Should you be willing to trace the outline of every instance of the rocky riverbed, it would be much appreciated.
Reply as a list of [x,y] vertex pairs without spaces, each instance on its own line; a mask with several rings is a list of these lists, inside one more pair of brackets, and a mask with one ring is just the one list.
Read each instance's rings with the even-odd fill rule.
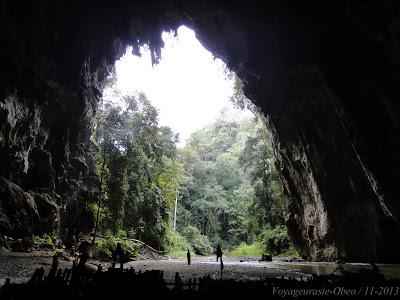
[[[367,264],[347,264],[340,268],[335,263],[313,262],[286,262],[281,259],[274,260],[271,262],[259,262],[256,257],[250,258],[240,258],[224,257],[224,266],[222,275],[224,279],[247,280],[251,280],[269,277],[292,277],[297,278],[311,276],[314,274],[323,275],[335,272],[340,273],[341,271],[356,272],[362,269],[370,269],[371,267]],[[156,270],[160,270],[164,271],[164,279],[168,282],[173,282],[176,272],[178,272],[183,279],[196,278],[209,275],[213,278],[220,278],[220,263],[215,261],[215,257],[193,257],[191,265],[187,265],[186,259],[142,260],[132,261],[124,265],[124,268],[133,268],[138,271]],[[11,278],[11,282],[26,282],[32,275],[35,269],[43,267],[47,273],[50,269],[52,261],[53,251],[35,251],[30,253],[16,252],[3,252],[0,256],[0,285],[2,285],[6,278]],[[382,273],[388,278],[400,278],[400,265],[377,265]],[[59,267],[64,268],[70,268],[72,265],[73,257],[66,256],[59,260]],[[89,260],[88,265],[89,268],[96,269],[98,264],[102,264],[104,269],[110,266],[110,262],[101,262],[97,260]]]

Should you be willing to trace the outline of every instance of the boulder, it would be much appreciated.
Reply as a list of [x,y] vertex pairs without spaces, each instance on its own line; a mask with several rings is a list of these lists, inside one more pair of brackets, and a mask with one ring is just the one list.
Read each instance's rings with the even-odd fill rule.
[[0,232],[8,236],[15,238],[23,237],[31,235],[35,226],[40,221],[39,212],[33,197],[16,184],[4,178],[0,177]]
[[271,262],[272,260],[272,255],[270,254],[262,254],[262,257],[260,261],[266,261]]
[[59,209],[57,205],[53,202],[52,197],[47,194],[42,194],[38,193],[30,192],[35,201],[39,215],[39,221],[35,224],[34,229],[35,233],[41,234],[44,233],[52,233],[58,229],[59,223]]

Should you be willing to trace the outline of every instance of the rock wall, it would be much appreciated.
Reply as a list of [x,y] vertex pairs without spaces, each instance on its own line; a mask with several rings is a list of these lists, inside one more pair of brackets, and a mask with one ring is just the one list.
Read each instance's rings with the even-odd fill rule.
[[[17,91],[3,98],[0,104],[0,162],[1,166],[0,173],[0,231],[4,234],[17,238],[32,234],[52,233],[60,235],[66,241],[81,232],[89,232],[92,226],[91,214],[88,208],[88,203],[95,200],[98,189],[98,183],[93,170],[89,170],[90,159],[90,143],[88,134],[77,129],[93,126],[94,109],[90,114],[86,111],[82,114],[70,115],[68,104],[62,108],[59,101],[66,101],[66,99],[58,98],[42,103],[38,101],[21,99]],[[83,223],[82,218],[85,214],[89,217]],[[48,89],[51,91],[56,93],[58,89]],[[64,223],[67,219],[63,216],[68,216],[68,223]],[[88,102],[82,101],[85,106]]]
[[[135,52],[142,43],[149,44],[156,63],[162,44],[160,33],[183,24],[193,28],[203,45],[227,63],[244,82],[246,95],[254,101],[267,116],[277,158],[277,164],[288,201],[287,225],[293,241],[303,257],[316,260],[353,260],[400,261],[400,226],[398,193],[400,161],[400,121],[399,86],[400,4],[396,1],[258,1],[187,1],[172,0],[117,3],[87,1],[83,3],[43,1],[29,4],[5,0],[0,8],[1,33],[0,42],[4,47],[0,55],[3,74],[0,83],[0,134],[1,186],[0,229],[4,232],[21,235],[13,224],[25,224],[26,231],[59,228],[64,239],[91,226],[87,206],[96,197],[96,180],[91,165],[89,138],[103,81],[115,59],[123,53],[126,45],[132,45]],[[12,201],[23,210],[27,220],[21,221],[21,210],[13,209]]]
[[[344,128],[340,106],[316,68],[299,68],[288,73],[283,86],[279,87],[285,94],[283,99],[291,110],[290,114],[282,107],[283,111],[274,111],[274,116],[269,117],[277,159],[277,163],[288,199],[287,225],[293,238],[304,257],[316,260],[327,260],[368,261],[372,260],[389,261],[398,260],[398,241],[394,238],[398,233],[398,225],[386,206],[379,198],[370,182],[356,149],[352,141]],[[286,111],[285,118],[273,117]]]
[[[46,16],[43,7],[10,1],[2,3],[0,13],[2,25],[0,42],[3,46],[0,57],[2,67],[0,105],[0,233],[16,238],[34,234],[51,233],[59,236],[67,243],[81,232],[88,232],[92,229],[93,218],[88,205],[96,200],[98,192],[98,179],[94,175],[90,137],[97,105],[99,85],[97,79],[98,72],[90,70],[90,58],[82,59],[73,57],[73,50],[67,55],[69,41],[59,42],[67,32],[54,23],[54,15]],[[59,46],[64,53],[57,52]],[[49,29],[53,24],[56,28]]]

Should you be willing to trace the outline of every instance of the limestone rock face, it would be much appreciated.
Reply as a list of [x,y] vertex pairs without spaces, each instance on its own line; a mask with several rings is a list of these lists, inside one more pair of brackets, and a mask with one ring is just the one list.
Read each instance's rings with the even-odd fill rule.
[[32,192],[28,193],[33,197],[35,203],[38,211],[39,219],[33,226],[35,233],[52,232],[56,232],[59,226],[59,208],[50,195],[43,193],[43,194]]
[[[383,202],[376,193],[366,173],[366,166],[362,163],[353,143],[344,130],[340,110],[340,105],[333,96],[318,70],[314,68],[302,68],[289,73],[286,78],[291,88],[285,87],[287,106],[294,110],[296,117],[288,119],[269,117],[271,131],[277,156],[277,163],[288,199],[287,225],[293,240],[304,257],[309,259],[322,260],[344,259],[351,261],[368,261],[377,259],[390,261],[398,259],[398,241],[392,237],[398,233],[398,222],[387,208],[388,199]],[[319,99],[313,102],[308,99]],[[296,99],[294,104],[290,99]]]
[[[0,8],[0,18],[3,25],[0,38],[3,48],[0,54],[0,62],[4,68],[0,83],[0,177],[4,178],[0,183],[0,187],[2,191],[0,217],[2,221],[0,232],[13,237],[20,237],[25,235],[49,233],[58,235],[64,240],[83,232],[89,232],[93,222],[93,216],[86,217],[84,222],[79,220],[86,215],[90,215],[89,203],[96,201],[99,189],[98,180],[91,179],[95,174],[93,161],[89,159],[91,174],[85,158],[91,156],[90,134],[93,126],[99,92],[98,72],[90,67],[90,56],[74,57],[73,51],[68,52],[72,41],[65,41],[61,49],[59,34],[66,37],[60,26],[65,29],[63,24],[58,24],[54,14],[43,15],[45,4],[41,7],[13,3],[5,1]],[[50,10],[57,8],[49,5]]]
[[1,232],[9,236],[12,236],[20,238],[33,233],[33,229],[39,218],[39,213],[33,197],[28,193],[27,193],[17,185],[0,176],[0,228]]
[[[58,2],[34,1],[22,4],[16,1],[4,1],[0,7],[0,34],[2,75],[0,82],[0,169],[2,195],[0,215],[2,231],[17,235],[24,234],[12,224],[41,224],[41,230],[57,230],[66,241],[79,232],[90,230],[92,218],[87,206],[97,195],[98,185],[90,152],[92,146],[89,140],[103,81],[115,60],[121,56],[127,45],[132,45],[135,53],[142,42],[150,45],[155,63],[162,45],[160,33],[185,24],[194,29],[200,42],[235,71],[244,82],[246,95],[257,104],[268,119],[279,170],[288,202],[287,225],[293,241],[303,257],[315,260],[349,260],[400,262],[400,203],[399,199],[400,139],[400,26],[400,3],[396,1],[283,1],[195,1],[128,1],[123,4],[83,1],[66,5]],[[13,200],[24,211],[23,215],[9,207]]]
[[[83,146],[86,138],[77,144],[71,144],[71,140],[78,139],[79,132],[69,134],[68,124],[62,124],[65,128],[62,136],[55,125],[46,115],[46,110],[56,109],[48,104],[42,105],[36,104],[32,106],[29,102],[22,101],[16,94],[5,98],[0,105],[1,126],[0,139],[1,164],[0,175],[1,204],[0,215],[1,222],[0,229],[2,233],[12,237],[21,237],[33,234],[53,233],[58,234],[64,239],[82,232],[89,232],[93,221],[93,216],[86,217],[84,223],[78,221],[83,214],[90,215],[87,204],[96,200],[99,184],[98,180],[94,179],[93,161],[90,161],[93,174],[89,174],[89,169],[84,158],[90,151]],[[92,116],[79,120],[86,126],[92,122]],[[71,223],[60,222],[63,216],[67,216]]]

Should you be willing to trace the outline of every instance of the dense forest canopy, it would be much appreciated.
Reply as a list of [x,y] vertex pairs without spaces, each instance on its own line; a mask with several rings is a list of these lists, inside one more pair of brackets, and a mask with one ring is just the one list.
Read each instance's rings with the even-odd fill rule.
[[283,224],[283,201],[275,170],[272,165],[272,154],[265,126],[259,118],[247,119],[238,122],[227,119],[222,116],[209,126],[192,134],[186,146],[180,152],[180,159],[187,178],[181,188],[178,206],[177,229],[182,233],[191,226],[195,226],[201,233],[209,238],[213,245],[219,243],[227,248],[237,245],[242,242],[251,243],[267,224],[274,226]]
[[178,253],[190,249],[201,255],[210,254],[218,243],[225,249],[233,249],[239,245],[257,243],[262,245],[262,250],[278,253],[288,249],[289,243],[284,226],[284,202],[281,185],[275,169],[273,151],[264,119],[243,95],[240,81],[236,79],[235,92],[232,98],[233,104],[243,109],[250,108],[255,116],[239,119],[233,118],[229,108],[224,109],[213,123],[193,133],[183,148],[177,148],[178,136],[169,128],[158,124],[158,113],[144,94],[121,95],[116,91],[118,102],[105,102],[101,107],[93,140],[96,146],[96,163],[102,186],[102,196],[99,202],[93,206],[93,211],[99,215],[99,229],[101,233],[138,239],[156,248]]

